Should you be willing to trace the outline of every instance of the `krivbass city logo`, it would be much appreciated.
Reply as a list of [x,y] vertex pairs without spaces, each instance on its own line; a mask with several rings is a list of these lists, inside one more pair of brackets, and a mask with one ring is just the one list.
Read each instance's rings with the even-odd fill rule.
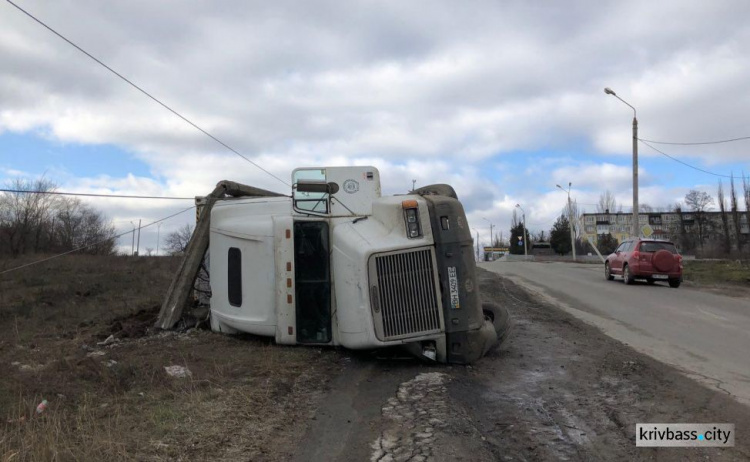
[[636,447],[734,447],[735,424],[703,423],[677,424],[655,423],[637,423],[636,428]]

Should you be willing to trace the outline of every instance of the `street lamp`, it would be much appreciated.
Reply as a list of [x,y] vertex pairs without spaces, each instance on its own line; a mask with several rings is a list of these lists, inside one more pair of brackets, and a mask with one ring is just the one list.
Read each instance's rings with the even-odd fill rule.
[[483,217],[483,219],[489,223],[490,223],[490,247],[493,247],[494,245],[493,232],[493,224],[487,219]]
[[576,261],[575,236],[573,228],[572,208],[571,204],[570,193],[570,189],[572,185],[572,182],[569,182],[569,185],[567,191],[558,184],[555,186],[563,191],[567,192],[568,202],[568,210],[569,224],[571,240],[573,261]]
[[527,238],[528,236],[525,225],[525,213],[524,209],[519,205],[521,204],[516,204],[516,207],[520,209],[522,212],[523,235],[522,239],[524,244],[524,254],[526,258],[528,256],[527,247]]
[[639,225],[638,183],[638,123],[636,115],[636,109],[617,95],[614,91],[607,87],[605,87],[604,92],[615,97],[634,110],[633,127],[633,140],[632,144],[633,156],[633,207],[632,228],[631,232],[633,237],[640,237]]

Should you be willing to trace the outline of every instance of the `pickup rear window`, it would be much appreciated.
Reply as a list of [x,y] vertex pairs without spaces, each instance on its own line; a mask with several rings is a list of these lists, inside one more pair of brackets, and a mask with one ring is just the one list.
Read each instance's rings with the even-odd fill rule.
[[640,248],[640,252],[656,252],[660,250],[666,250],[673,254],[678,254],[676,247],[672,243],[660,242],[642,242]]

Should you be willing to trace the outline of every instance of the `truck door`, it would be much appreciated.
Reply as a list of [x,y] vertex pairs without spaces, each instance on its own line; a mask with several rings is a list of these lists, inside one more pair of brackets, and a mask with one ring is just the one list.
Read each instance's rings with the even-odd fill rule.
[[328,222],[319,221],[297,221],[294,223],[295,283],[297,343],[329,343],[331,339],[331,292],[330,269],[329,234]]

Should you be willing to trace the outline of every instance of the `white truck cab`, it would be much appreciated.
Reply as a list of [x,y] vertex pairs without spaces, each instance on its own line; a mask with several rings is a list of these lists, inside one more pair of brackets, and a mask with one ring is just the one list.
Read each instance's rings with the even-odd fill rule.
[[214,331],[230,333],[242,332],[273,337],[280,344],[338,345],[356,350],[401,345],[416,355],[442,362],[471,363],[508,334],[508,311],[498,306],[480,303],[471,236],[461,204],[450,186],[438,185],[424,187],[405,195],[381,196],[379,171],[373,167],[298,168],[292,173],[292,197],[229,198],[217,201],[210,213],[211,297],[211,326]]

